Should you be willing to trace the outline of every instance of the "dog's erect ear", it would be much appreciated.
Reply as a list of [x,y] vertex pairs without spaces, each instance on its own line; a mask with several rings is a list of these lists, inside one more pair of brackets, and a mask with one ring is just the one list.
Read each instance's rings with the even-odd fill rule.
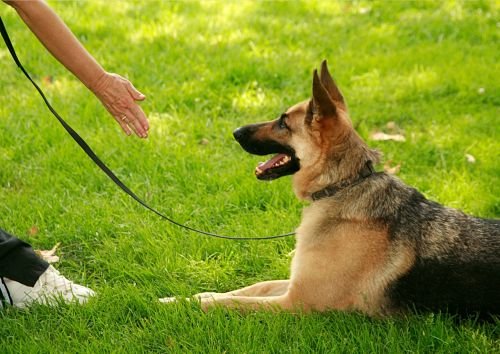
[[320,76],[321,82],[328,92],[335,104],[345,109],[345,104],[343,96],[334,81],[329,72],[327,65],[327,61],[324,60],[321,65],[321,72]]
[[313,79],[313,99],[314,109],[317,113],[319,115],[318,118],[335,117],[336,115],[336,108],[334,103],[328,92],[321,82],[316,69],[314,70]]

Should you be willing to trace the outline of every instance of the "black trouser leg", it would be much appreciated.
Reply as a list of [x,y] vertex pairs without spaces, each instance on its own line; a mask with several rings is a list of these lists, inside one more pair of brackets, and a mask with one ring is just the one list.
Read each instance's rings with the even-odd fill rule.
[[0,277],[5,277],[23,284],[27,286],[33,286],[44,271],[48,268],[49,264],[36,255],[31,246],[15,237],[0,229]]

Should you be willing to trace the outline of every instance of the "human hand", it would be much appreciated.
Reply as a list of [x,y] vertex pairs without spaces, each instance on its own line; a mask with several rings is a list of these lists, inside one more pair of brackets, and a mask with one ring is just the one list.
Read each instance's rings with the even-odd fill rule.
[[130,135],[133,130],[140,138],[146,138],[148,134],[149,126],[148,120],[140,106],[135,102],[144,100],[145,96],[136,89],[130,81],[117,74],[105,72],[90,89],[91,89],[108,111],[118,123],[126,134]]

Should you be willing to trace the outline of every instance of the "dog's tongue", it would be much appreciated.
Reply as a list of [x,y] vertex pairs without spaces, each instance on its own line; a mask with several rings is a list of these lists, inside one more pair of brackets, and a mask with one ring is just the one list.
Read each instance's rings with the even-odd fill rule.
[[272,158],[264,163],[260,163],[256,168],[256,174],[260,174],[269,169],[278,165],[280,161],[284,160],[287,156],[286,154],[277,154]]

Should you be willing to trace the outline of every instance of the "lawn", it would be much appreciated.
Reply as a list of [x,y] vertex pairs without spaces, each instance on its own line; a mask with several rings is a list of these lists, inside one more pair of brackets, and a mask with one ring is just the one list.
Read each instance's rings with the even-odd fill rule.
[[[298,226],[303,205],[293,194],[289,177],[266,183],[257,181],[252,172],[259,159],[245,153],[232,138],[233,129],[246,123],[274,119],[287,107],[310,96],[312,72],[325,58],[347,100],[353,120],[368,143],[384,152],[384,161],[401,167],[398,176],[434,200],[478,216],[498,218],[500,214],[500,95],[499,2],[493,1],[364,2],[302,1],[287,2],[223,1],[210,2],[102,1],[49,1],[77,36],[107,70],[125,75],[148,97],[142,106],[150,118],[151,130],[147,141],[125,136],[97,100],[45,51],[11,8],[2,4],[0,11],[21,59],[62,116],[86,139],[100,157],[140,196],[166,214],[190,226],[230,235],[257,236],[288,232]],[[0,226],[28,241],[37,249],[48,249],[60,241],[58,269],[69,278],[93,288],[99,295],[84,306],[65,305],[55,308],[36,306],[27,311],[9,309],[0,311],[0,353],[89,352],[207,352],[256,353],[279,352],[436,352],[441,353],[500,352],[500,322],[483,323],[470,319],[459,320],[446,314],[414,314],[407,317],[374,320],[358,314],[335,313],[303,315],[259,313],[245,315],[220,309],[204,314],[193,304],[161,305],[156,298],[204,291],[226,291],[259,281],[287,277],[293,238],[254,242],[217,240],[185,231],[156,217],[120,191],[85,155],[43,105],[40,97],[14,64],[4,46],[0,45]],[[376,131],[389,132],[392,124],[407,141],[373,141],[370,137]]]

